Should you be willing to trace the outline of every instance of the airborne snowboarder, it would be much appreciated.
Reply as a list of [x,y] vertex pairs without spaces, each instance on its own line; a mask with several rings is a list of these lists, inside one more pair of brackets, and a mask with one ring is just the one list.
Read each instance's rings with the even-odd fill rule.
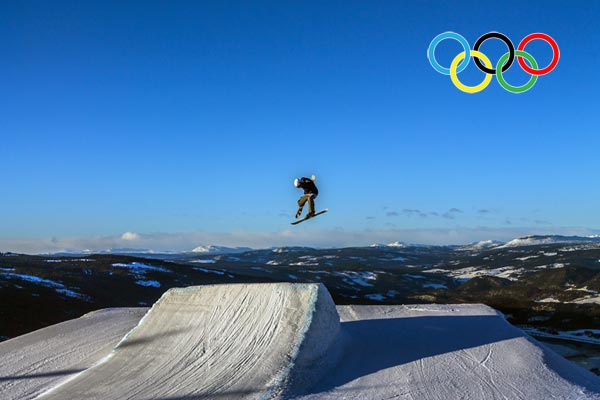
[[300,198],[298,201],[299,208],[295,216],[297,220],[301,215],[305,204],[308,200],[308,213],[305,218],[312,218],[315,214],[314,201],[318,195],[318,190],[314,182],[316,179],[315,175],[312,175],[311,178],[301,177],[303,178],[296,178],[294,181],[294,185],[296,188],[300,188],[304,190],[304,194]]
[[314,201],[318,195],[318,190],[314,182],[315,182],[316,178],[313,174],[311,178],[301,177],[303,178],[296,178],[294,181],[294,185],[296,188],[300,188],[304,190],[304,194],[300,198],[298,201],[299,208],[296,214],[296,220],[300,217],[302,213],[304,204],[308,201],[309,207],[308,212],[305,218],[292,222],[293,225],[295,225],[321,214],[328,212],[328,209],[325,209],[319,212],[315,213]]

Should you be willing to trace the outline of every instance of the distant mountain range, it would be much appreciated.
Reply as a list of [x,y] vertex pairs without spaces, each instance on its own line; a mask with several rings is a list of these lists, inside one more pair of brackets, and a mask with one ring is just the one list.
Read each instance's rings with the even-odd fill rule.
[[[539,235],[532,235],[517,238],[507,242],[503,242],[495,240],[485,240],[464,245],[439,246],[420,244],[408,244],[403,242],[397,241],[386,244],[374,244],[363,247],[380,248],[394,248],[398,249],[414,247],[442,247],[453,248],[461,250],[482,250],[486,249],[542,245],[568,243],[600,243],[600,235],[586,236]],[[169,256],[201,254],[230,254],[243,253],[249,251],[259,250],[249,247],[230,247],[215,245],[200,245],[189,251],[160,251],[149,249],[127,248],[117,248],[97,251],[85,250],[69,250],[53,253],[45,253],[41,255],[66,256],[81,256],[93,254],[111,254],[118,255],[147,256],[151,257],[158,256]],[[285,246],[281,247],[275,247],[267,249],[276,252],[284,252],[311,249],[311,247],[299,246]]]
[[[174,256],[200,254],[230,254],[241,253],[253,250],[251,247],[230,247],[209,245],[207,246],[199,246],[189,251],[159,251],[150,249],[128,248],[118,248],[94,251],[90,250],[68,250],[52,253],[43,253],[39,255],[60,256],[82,256],[94,254],[104,254],[138,256],[143,256],[155,258],[161,258],[164,256]],[[152,257],[154,256],[161,256],[159,257]]]

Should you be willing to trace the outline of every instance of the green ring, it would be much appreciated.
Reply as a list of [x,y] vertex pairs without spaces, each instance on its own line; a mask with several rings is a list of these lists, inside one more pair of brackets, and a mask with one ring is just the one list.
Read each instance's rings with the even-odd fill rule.
[[[499,84],[506,90],[512,93],[522,93],[530,89],[536,83],[538,76],[536,75],[531,75],[531,77],[527,83],[521,86],[513,86],[507,83],[502,74],[502,67],[504,63],[508,58],[511,53],[507,52],[499,59],[496,68],[496,77]],[[532,65],[534,69],[539,69],[536,60],[529,53],[520,50],[516,50],[515,53],[517,57],[524,57]]]

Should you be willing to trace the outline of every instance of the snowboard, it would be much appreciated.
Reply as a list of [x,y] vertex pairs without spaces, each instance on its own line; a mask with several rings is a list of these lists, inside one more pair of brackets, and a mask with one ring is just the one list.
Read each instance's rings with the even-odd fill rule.
[[325,209],[319,212],[315,213],[315,215],[311,217],[306,217],[302,219],[295,221],[290,224],[295,225],[296,225],[309,219],[311,219],[317,216],[325,213],[328,212],[328,209]]

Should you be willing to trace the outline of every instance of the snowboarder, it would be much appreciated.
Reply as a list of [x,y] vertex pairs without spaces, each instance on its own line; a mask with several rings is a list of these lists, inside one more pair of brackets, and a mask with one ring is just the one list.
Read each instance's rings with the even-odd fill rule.
[[301,177],[303,178],[296,178],[294,181],[294,185],[296,188],[300,188],[304,190],[304,194],[300,198],[298,201],[299,208],[296,214],[296,219],[300,217],[303,210],[304,205],[308,200],[308,213],[306,216],[307,219],[315,216],[314,201],[318,195],[318,190],[314,182],[316,179],[315,175],[312,175],[311,178]]

